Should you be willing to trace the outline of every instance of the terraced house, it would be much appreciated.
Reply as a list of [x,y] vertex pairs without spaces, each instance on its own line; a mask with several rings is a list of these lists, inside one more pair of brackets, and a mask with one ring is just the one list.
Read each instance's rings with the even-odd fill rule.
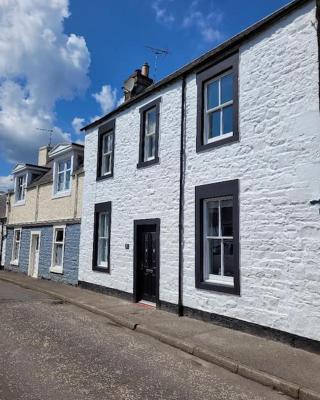
[[83,166],[84,149],[82,145],[67,143],[63,143],[52,148],[48,147],[39,148],[38,165],[24,164],[18,164],[12,172],[14,181],[14,191],[8,195],[7,216],[7,231],[5,269],[23,272],[34,278],[40,277],[77,285],[78,277],[79,251],[83,180],[84,175]]
[[149,77],[147,65],[133,73],[125,83],[125,102],[109,114],[85,127],[85,187],[81,239],[79,279],[83,286],[129,297],[136,301],[148,301],[181,314],[197,316],[240,328],[263,332],[289,339],[320,340],[320,271],[319,266],[320,244],[320,221],[318,200],[320,196],[319,41],[318,4],[315,0],[297,0],[155,84]]

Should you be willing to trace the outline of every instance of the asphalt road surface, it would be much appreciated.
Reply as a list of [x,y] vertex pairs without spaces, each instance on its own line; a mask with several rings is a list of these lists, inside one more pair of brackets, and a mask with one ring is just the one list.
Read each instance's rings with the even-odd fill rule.
[[288,398],[269,389],[191,356],[149,337],[118,326],[112,322],[69,304],[68,305],[42,294],[0,281],[0,400],[159,400],[209,400],[214,399],[225,400],[284,400]]

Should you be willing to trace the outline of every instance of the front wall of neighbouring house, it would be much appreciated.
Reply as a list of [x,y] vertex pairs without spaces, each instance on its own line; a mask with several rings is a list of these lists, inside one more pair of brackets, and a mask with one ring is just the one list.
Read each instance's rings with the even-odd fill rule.
[[[100,182],[96,182],[97,149],[98,141],[97,131],[87,134],[85,145],[85,168],[86,174],[84,182],[85,187],[80,254],[80,263],[79,280],[85,281],[132,293],[133,289],[133,236],[134,220],[161,218],[160,233],[160,298],[173,303],[177,302],[178,294],[178,257],[179,175],[180,127],[181,101],[181,83],[177,83],[130,108],[116,119],[115,140],[114,177]],[[140,117],[139,108],[159,97],[162,97],[160,108],[160,126],[159,149],[160,164],[154,165],[141,169],[137,169],[139,150]],[[92,272],[93,225],[94,207],[96,203],[112,201],[111,232],[111,273]],[[125,250],[125,244],[129,244],[129,249]]]
[[80,224],[69,224],[71,225],[66,225],[64,259],[64,270],[63,274],[58,274],[50,273],[50,269],[52,257],[53,226],[36,227],[28,228],[22,228],[21,237],[21,242],[19,258],[19,266],[15,266],[11,265],[13,238],[13,228],[8,229],[6,253],[5,268],[9,270],[17,271],[28,274],[30,251],[30,245],[31,233],[36,231],[41,233],[40,242],[39,267],[38,276],[42,278],[73,284],[77,284],[78,280],[79,249],[80,237]]
[[[240,142],[227,145],[197,154],[195,137],[196,127],[196,100],[197,92],[195,76],[189,78],[187,88],[187,156],[185,212],[184,305],[205,311],[244,320],[315,339],[320,340],[320,271],[319,267],[320,245],[320,224],[319,207],[310,206],[310,200],[318,199],[320,194],[320,127],[318,81],[318,52],[316,31],[311,22],[315,22],[315,3],[309,3],[285,18],[241,47],[240,52],[239,90]],[[240,267],[241,297],[195,289],[195,186],[223,181],[240,179]]]

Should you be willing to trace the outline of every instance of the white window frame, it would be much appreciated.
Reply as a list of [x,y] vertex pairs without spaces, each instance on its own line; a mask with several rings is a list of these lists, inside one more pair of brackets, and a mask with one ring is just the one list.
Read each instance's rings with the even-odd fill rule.
[[[102,142],[101,161],[101,176],[107,176],[112,174],[113,153],[113,143],[114,137],[113,130],[108,132],[107,132],[102,135]],[[110,170],[108,171],[104,171],[104,159],[108,156],[110,156]],[[105,148],[105,137],[107,137],[107,136],[111,138],[111,149],[110,151],[106,151]]]
[[[234,240],[234,236],[223,236],[221,230],[221,201],[226,200],[233,200],[233,196],[224,196],[226,197],[221,197],[206,199],[203,202],[203,222],[204,226],[203,231],[203,250],[204,258],[203,256],[204,263],[203,267],[204,277],[204,282],[219,284],[225,286],[229,286],[234,287],[234,277],[223,276],[224,268],[224,251],[223,240]],[[209,274],[208,242],[210,240],[220,240],[221,244],[221,275]],[[219,202],[219,232],[218,236],[208,236],[208,222],[207,218],[208,210],[208,202]]]
[[[24,205],[26,201],[26,197],[27,185],[28,174],[26,173],[18,175],[15,178],[15,205]],[[20,199],[18,199],[19,187],[23,188],[22,189],[23,197]],[[19,183],[19,178],[23,178],[23,182],[22,185],[19,186],[18,181]]]
[[[232,71],[228,71],[222,74],[221,74],[207,82],[206,82],[204,91],[205,97],[204,102],[205,106],[204,115],[205,122],[204,124],[205,128],[204,135],[205,144],[207,144],[221,140],[233,136],[233,131],[223,134],[223,112],[220,112],[220,135],[217,137],[209,138],[210,122],[209,123],[210,118],[210,114],[211,114],[217,111],[221,111],[229,106],[234,105],[234,99],[231,100],[222,104],[221,103],[221,81],[224,76],[232,75],[234,80],[234,75]],[[219,83],[219,105],[208,110],[208,88],[212,83],[218,81]]]
[[[144,116],[144,139],[143,146],[144,144],[143,155],[143,162],[145,162],[153,160],[156,158],[156,144],[157,124],[157,107],[155,106],[145,111]],[[148,139],[153,136],[154,138],[154,155],[150,157],[146,157],[146,149],[147,137]],[[154,128],[154,132],[149,133],[148,130],[148,116],[151,112],[155,112],[156,116],[156,122]]]
[[[12,251],[11,260],[11,264],[14,265],[18,266],[19,264],[20,252],[21,246],[22,228],[15,228],[13,234]],[[14,253],[16,241],[16,232],[19,231],[20,231],[20,238],[19,242],[18,253],[17,258],[14,258]]]
[[[61,274],[63,274],[64,257],[65,245],[65,235],[66,227],[67,226],[64,225],[60,226],[54,226],[53,228],[52,247],[52,252],[51,263],[50,272]],[[63,230],[63,235],[62,254],[62,265],[55,265],[55,248],[56,244],[61,244],[61,242],[56,242],[56,231],[58,230]]]
[[[98,229],[97,242],[98,240],[97,247],[97,267],[102,268],[108,269],[109,267],[109,256],[110,242],[109,244],[110,238],[110,213],[107,211],[102,211],[98,213]],[[100,262],[100,240],[106,240],[107,252],[107,261],[105,262]],[[106,237],[102,236],[100,236],[101,218],[102,214],[107,216],[108,225],[107,223],[107,231],[108,235]]]
[[[72,178],[73,168],[74,156],[72,155],[73,156],[57,158],[54,162],[54,168],[53,175],[54,173],[53,192],[53,197],[57,198],[62,197],[69,196],[71,195],[72,187]],[[58,177],[62,172],[64,176],[64,189],[62,190],[58,190]],[[70,170],[70,188],[68,189],[65,188],[66,182],[66,175],[69,170]],[[65,165],[65,169],[61,172],[59,172],[59,163],[61,163],[62,161]],[[69,160],[70,162],[70,169],[66,168],[66,164]]]

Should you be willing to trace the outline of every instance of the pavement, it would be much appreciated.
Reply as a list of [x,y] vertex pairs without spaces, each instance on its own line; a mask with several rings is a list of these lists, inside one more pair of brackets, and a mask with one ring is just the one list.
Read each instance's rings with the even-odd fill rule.
[[106,318],[50,296],[0,280],[0,355],[0,400],[195,400],[284,400],[289,398],[263,386],[165,344],[151,337],[117,324]]
[[208,362],[223,368],[233,373],[267,386],[291,397],[303,400],[320,400],[320,355],[303,350],[294,348],[285,344],[185,317],[180,318],[173,314],[140,304],[135,304],[122,299],[97,293],[77,287],[69,286],[48,281],[33,279],[21,274],[10,272],[0,271],[0,280],[10,282],[20,286],[38,291],[106,318],[121,326],[151,337],[176,349],[182,350],[186,354],[194,356],[202,362]]

